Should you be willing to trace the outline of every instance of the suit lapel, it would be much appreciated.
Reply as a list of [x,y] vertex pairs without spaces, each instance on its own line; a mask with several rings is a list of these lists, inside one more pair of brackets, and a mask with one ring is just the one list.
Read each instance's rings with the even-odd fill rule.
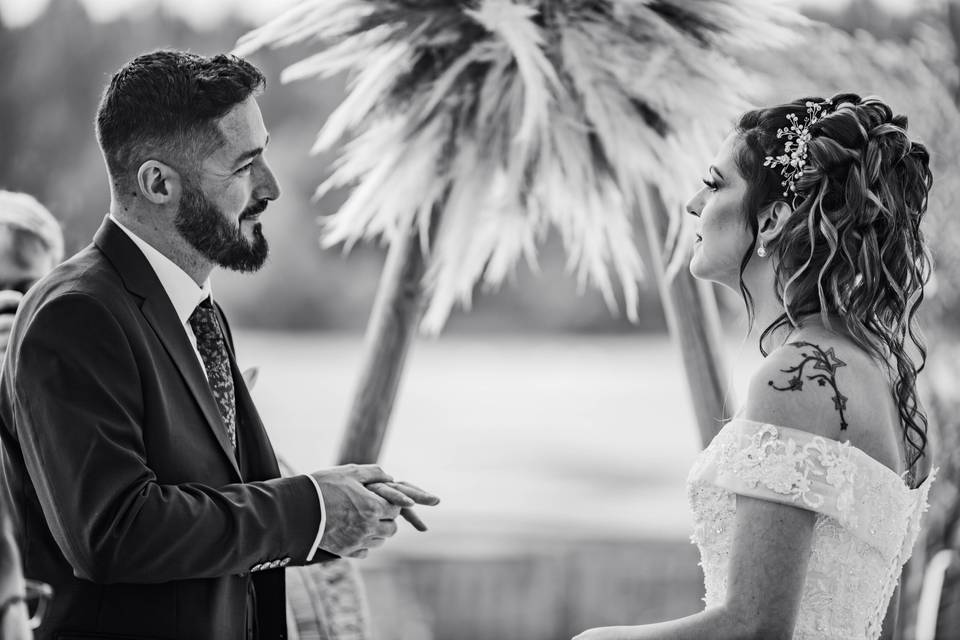
[[235,361],[231,356],[231,363],[235,384],[235,395],[237,407],[237,415],[242,417],[242,421],[238,427],[238,444],[244,451],[244,456],[247,464],[244,474],[244,479],[248,481],[270,479],[280,477],[280,473],[276,456],[242,376]]
[[106,217],[94,239],[96,246],[106,255],[118,272],[128,290],[142,299],[141,310],[178,369],[186,385],[198,403],[206,423],[235,473],[238,481],[242,480],[234,449],[224,427],[214,396],[195,353],[168,297],[149,263],[136,246],[110,219]]

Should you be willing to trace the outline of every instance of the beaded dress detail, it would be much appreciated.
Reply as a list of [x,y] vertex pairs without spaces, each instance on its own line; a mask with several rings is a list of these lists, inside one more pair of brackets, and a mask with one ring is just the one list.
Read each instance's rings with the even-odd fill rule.
[[718,606],[725,601],[737,494],[809,509],[817,514],[810,559],[793,639],[798,640],[876,640],[880,635],[882,621],[901,572],[918,537],[934,473],[918,489],[910,489],[896,473],[852,445],[794,429],[736,418],[726,425],[695,461],[687,480],[688,496],[694,515],[694,532],[690,538],[699,548],[705,581],[706,607]]

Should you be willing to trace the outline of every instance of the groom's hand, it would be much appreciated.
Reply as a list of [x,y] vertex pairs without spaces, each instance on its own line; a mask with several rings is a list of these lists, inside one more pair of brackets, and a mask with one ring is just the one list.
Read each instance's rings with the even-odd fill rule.
[[366,488],[367,484],[392,482],[393,478],[376,465],[345,465],[311,474],[319,484],[326,509],[326,523],[319,547],[336,555],[351,557],[365,557],[370,549],[381,545],[397,531],[396,519],[401,510],[401,506],[393,504]]
[[402,507],[400,515],[419,531],[427,531],[427,526],[412,509],[415,504],[433,506],[438,504],[440,499],[436,496],[425,491],[407,482],[395,482],[377,482],[366,485],[368,489],[381,496],[392,504]]

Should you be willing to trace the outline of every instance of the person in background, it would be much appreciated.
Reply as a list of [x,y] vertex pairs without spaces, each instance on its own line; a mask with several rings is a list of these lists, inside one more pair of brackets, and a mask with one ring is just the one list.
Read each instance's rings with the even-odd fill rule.
[[19,303],[26,291],[51,270],[63,259],[64,243],[60,225],[50,212],[32,196],[26,193],[0,190],[0,361],[5,354],[10,332]]
[[44,583],[25,579],[22,572],[21,560],[6,500],[0,491],[0,637],[4,640],[28,640],[33,638],[32,630],[40,624],[45,610],[46,603],[52,595],[52,589]]
[[[47,209],[32,196],[26,193],[0,190],[0,360],[4,356],[15,314],[23,295],[39,280],[56,266],[63,259],[64,245],[60,225]],[[48,585],[24,578],[19,551],[5,495],[0,491],[0,638],[7,640],[26,640],[33,637],[32,631],[41,621],[45,603],[53,592]]]

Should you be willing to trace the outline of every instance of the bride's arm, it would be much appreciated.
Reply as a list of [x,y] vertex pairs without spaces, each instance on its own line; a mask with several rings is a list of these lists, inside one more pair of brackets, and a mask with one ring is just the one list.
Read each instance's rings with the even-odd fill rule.
[[609,627],[590,630],[577,636],[575,640],[718,640],[787,639],[792,638],[806,571],[816,514],[806,510],[738,495],[734,535],[728,577],[728,599],[726,603],[680,619],[641,626]]
[[[816,514],[811,511],[774,502],[738,495],[734,530],[728,576],[727,601],[722,605],[676,620],[640,626],[604,627],[587,631],[577,636],[575,640],[698,640],[756,639],[773,640],[792,637],[803,589],[812,540]],[[797,391],[783,392],[769,385],[770,380],[782,381],[784,370],[796,365],[797,355],[788,349],[781,349],[766,359],[751,381],[744,417],[753,421],[792,426],[834,439],[839,436],[837,416],[829,388],[810,383]]]

